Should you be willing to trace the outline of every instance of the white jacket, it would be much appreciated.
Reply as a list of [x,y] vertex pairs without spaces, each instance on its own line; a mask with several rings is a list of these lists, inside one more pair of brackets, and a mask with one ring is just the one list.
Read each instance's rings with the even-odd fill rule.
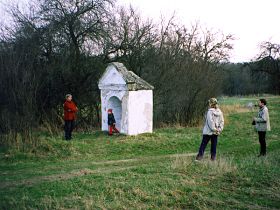
[[224,120],[222,111],[218,108],[209,108],[206,114],[205,119],[205,123],[203,129],[203,135],[214,135],[212,134],[218,135],[221,133],[224,127]]
[[269,131],[271,130],[270,125],[270,121],[269,117],[268,108],[265,106],[261,108],[258,113],[257,117],[254,119],[256,123],[256,130],[259,131]]

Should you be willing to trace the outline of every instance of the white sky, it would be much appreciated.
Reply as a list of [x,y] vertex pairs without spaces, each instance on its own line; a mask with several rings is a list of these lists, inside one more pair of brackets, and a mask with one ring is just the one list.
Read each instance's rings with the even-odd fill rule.
[[[214,31],[221,31],[225,34],[233,34],[236,39],[234,42],[234,49],[230,60],[233,62],[249,61],[255,57],[259,51],[258,45],[263,41],[269,41],[280,44],[280,0],[117,0],[117,5],[123,5],[127,6],[130,4],[140,12],[145,17],[149,17],[158,21],[161,15],[167,18],[171,17],[171,16],[175,10],[178,21],[188,26],[196,21],[199,21],[201,25],[213,30]],[[5,19],[3,11],[3,5],[7,2],[20,2],[18,3],[28,2],[28,0],[0,0],[0,23]]]
[[204,26],[215,31],[221,31],[225,34],[233,34],[236,39],[234,42],[234,49],[232,53],[231,62],[237,62],[248,61],[254,58],[259,51],[258,45],[263,41],[269,41],[280,44],[280,0],[117,0],[121,4],[128,5],[130,4],[138,9],[139,12],[145,16],[157,19],[162,15],[170,18],[175,10],[176,15],[180,22],[188,26],[193,22],[198,21]]

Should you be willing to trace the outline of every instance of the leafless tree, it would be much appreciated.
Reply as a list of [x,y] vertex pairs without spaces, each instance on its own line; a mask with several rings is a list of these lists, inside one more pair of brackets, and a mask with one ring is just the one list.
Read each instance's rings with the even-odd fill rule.
[[280,93],[280,44],[273,43],[268,41],[260,43],[260,52],[255,61],[249,64],[250,67],[252,71],[258,73],[258,72],[262,72],[267,74],[271,76],[272,80],[272,82],[274,85],[275,93],[278,94]]

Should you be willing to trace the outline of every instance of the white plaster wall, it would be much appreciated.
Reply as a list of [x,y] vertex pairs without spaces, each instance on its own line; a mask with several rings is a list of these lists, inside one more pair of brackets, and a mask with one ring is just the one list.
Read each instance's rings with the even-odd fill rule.
[[114,90],[101,90],[101,103],[102,127],[102,131],[108,131],[108,110],[109,108],[113,108],[113,113],[115,108],[111,107],[109,102],[110,98],[114,96],[118,98],[121,102],[121,108],[122,112],[121,116],[121,123],[118,122],[117,124],[117,128],[120,129],[120,132],[126,134],[127,134],[127,119],[128,117],[127,112],[128,114],[126,102],[127,100],[128,91]]
[[[143,133],[151,133],[153,129],[153,94],[152,90],[148,90],[128,91],[127,85],[121,75],[116,69],[113,65],[108,66],[105,72],[100,80],[98,85],[101,91],[101,101],[102,127],[102,131],[108,131],[108,125],[107,121],[108,115],[108,109],[113,108],[113,112],[117,110],[122,110],[121,117],[121,122],[117,122],[117,127],[121,133],[129,135],[135,135]],[[117,97],[121,102],[121,109],[117,107],[112,107],[112,103],[109,103],[109,99],[114,96]]]
[[126,83],[119,72],[117,70],[113,65],[109,65],[111,66],[108,66],[102,78],[100,79],[99,84],[100,85],[106,85],[110,84],[109,85],[113,84],[122,85],[126,85]]
[[153,94],[152,90],[140,90],[136,91],[129,91],[128,100],[128,130],[127,134],[130,135],[135,135],[143,133],[152,133],[153,129]]
[[122,117],[121,128],[120,132],[124,134],[128,134],[128,126],[129,122],[128,117],[129,117],[128,110],[128,99],[129,91],[126,91],[124,95],[123,94],[122,103]]
[[[108,131],[108,110],[109,108],[113,108],[113,113],[118,110],[122,110],[121,117],[118,117],[117,117],[116,121],[117,121],[116,125],[118,129],[119,129],[121,133],[127,133],[127,126],[125,126],[123,122],[127,121],[127,117],[122,113],[127,112],[125,109],[128,106],[122,107],[124,106],[123,102],[123,98],[127,93],[127,88],[126,83],[119,72],[116,69],[113,65],[109,65],[111,66],[108,66],[105,72],[100,80],[98,85],[101,91],[101,103],[102,127],[102,131]],[[110,98],[114,96],[117,97],[121,102],[121,108],[116,107],[112,107],[112,103],[109,102]],[[118,121],[121,118],[121,122]],[[116,114],[116,113],[114,115],[118,116]]]

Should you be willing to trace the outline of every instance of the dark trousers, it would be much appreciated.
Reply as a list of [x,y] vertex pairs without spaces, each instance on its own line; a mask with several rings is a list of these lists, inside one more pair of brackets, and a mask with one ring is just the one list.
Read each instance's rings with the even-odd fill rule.
[[75,124],[74,120],[65,120],[64,130],[65,132],[65,139],[67,140],[71,140],[72,136],[72,132],[74,128]]
[[260,155],[266,155],[266,141],[265,139],[266,135],[266,131],[258,131],[259,138],[260,148]]
[[197,156],[199,157],[203,157],[204,153],[205,150],[210,139],[211,141],[211,159],[215,159],[216,155],[216,149],[217,145],[218,137],[217,135],[203,135],[202,141],[200,146],[198,155]]

